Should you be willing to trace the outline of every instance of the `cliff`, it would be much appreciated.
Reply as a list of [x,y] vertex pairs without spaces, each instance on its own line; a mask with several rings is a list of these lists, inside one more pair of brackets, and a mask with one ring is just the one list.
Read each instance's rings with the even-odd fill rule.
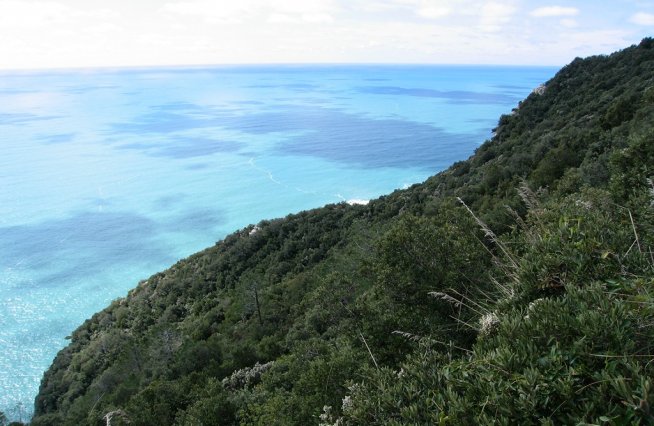
[[474,155],[422,183],[362,205],[337,204],[270,221],[251,226],[143,281],[127,295],[82,324],[45,374],[35,404],[34,425],[102,425],[112,412],[112,425],[291,424],[430,424],[541,423],[649,424],[653,422],[654,333],[654,209],[654,104],[654,51],[652,39],[610,55],[575,60],[500,120],[492,138],[479,147]]

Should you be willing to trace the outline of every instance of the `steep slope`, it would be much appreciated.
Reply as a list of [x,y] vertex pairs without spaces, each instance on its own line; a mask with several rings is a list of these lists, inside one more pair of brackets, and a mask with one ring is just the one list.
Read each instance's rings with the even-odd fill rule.
[[34,424],[105,424],[106,413],[113,413],[112,424],[188,424],[437,423],[472,424],[500,419],[536,423],[551,416],[561,422],[579,421],[652,423],[650,388],[653,309],[652,208],[647,178],[654,176],[654,42],[649,39],[609,56],[577,59],[517,106],[513,113],[501,117],[493,139],[483,144],[472,157],[421,183],[361,206],[334,205],[251,226],[151,277],[78,328],[45,375],[36,399]]

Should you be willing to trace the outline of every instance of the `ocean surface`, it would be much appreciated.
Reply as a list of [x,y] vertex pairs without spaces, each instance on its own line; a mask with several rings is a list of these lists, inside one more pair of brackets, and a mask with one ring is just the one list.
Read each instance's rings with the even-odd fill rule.
[[253,66],[245,67],[171,68],[0,73],[0,409],[14,419],[29,419],[42,374],[58,351],[68,343],[65,339],[83,321],[144,279],[248,224],[331,203],[367,200],[420,181],[469,155],[488,138],[500,115],[511,111],[531,90],[554,75],[556,68],[441,66]]

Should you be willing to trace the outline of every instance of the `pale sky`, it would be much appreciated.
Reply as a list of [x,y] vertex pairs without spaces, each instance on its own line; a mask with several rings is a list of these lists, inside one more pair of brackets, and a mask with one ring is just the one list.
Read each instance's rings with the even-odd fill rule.
[[73,67],[279,63],[413,63],[563,65],[578,56],[607,53],[626,47],[654,34],[654,0],[590,0],[566,1],[500,0],[141,0],[0,0],[0,69],[69,68]]

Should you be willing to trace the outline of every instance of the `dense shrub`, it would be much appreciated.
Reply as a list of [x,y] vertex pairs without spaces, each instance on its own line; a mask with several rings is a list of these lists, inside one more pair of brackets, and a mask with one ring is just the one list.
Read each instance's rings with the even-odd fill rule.
[[367,206],[332,205],[251,226],[153,276],[80,326],[45,374],[36,400],[34,425],[104,425],[109,414],[113,425],[311,424],[654,424],[652,408],[654,247],[654,124],[654,51],[651,38],[610,56],[576,59],[518,105],[513,114],[501,116],[493,138],[480,146],[472,157],[421,183],[374,200]]

